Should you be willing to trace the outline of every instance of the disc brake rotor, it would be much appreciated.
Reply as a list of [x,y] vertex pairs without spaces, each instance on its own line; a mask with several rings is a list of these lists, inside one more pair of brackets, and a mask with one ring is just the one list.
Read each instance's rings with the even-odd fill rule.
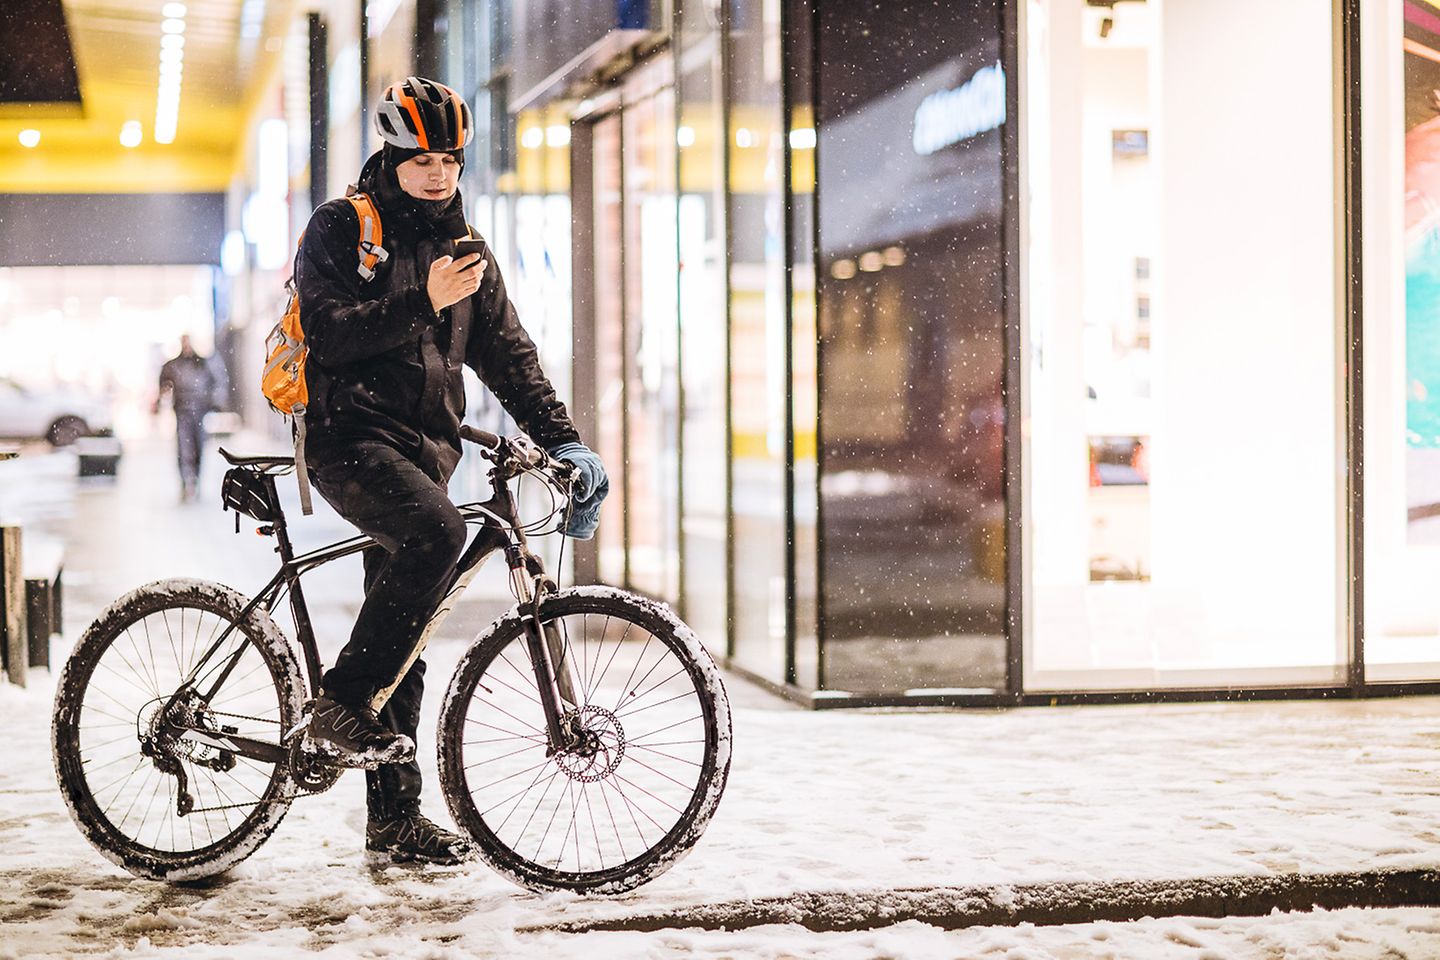
[[617,769],[625,753],[625,736],[623,726],[613,712],[594,705],[587,705],[566,715],[563,721],[579,732],[577,745],[555,754],[556,763],[565,775],[576,782],[593,783],[607,777]]

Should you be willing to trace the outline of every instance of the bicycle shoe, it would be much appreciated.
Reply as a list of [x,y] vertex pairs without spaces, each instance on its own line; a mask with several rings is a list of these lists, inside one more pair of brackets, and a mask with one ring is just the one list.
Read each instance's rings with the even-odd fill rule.
[[369,867],[378,868],[399,864],[456,865],[473,859],[477,852],[472,841],[458,834],[443,829],[419,813],[382,821],[369,820],[366,830],[365,861]]
[[367,708],[354,708],[322,696],[314,702],[303,746],[339,766],[373,769],[386,764],[408,762],[415,757],[415,743],[409,736],[395,733],[379,722],[375,713]]

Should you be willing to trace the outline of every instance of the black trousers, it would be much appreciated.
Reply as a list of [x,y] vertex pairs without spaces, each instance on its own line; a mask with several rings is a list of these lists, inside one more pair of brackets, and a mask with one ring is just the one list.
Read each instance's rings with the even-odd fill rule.
[[[376,693],[398,683],[378,716],[388,728],[416,739],[425,668],[422,660],[412,658],[423,628],[454,580],[456,564],[465,544],[466,526],[441,480],[431,477],[393,448],[379,443],[352,444],[336,456],[321,447],[314,471],[315,486],[336,511],[380,544],[364,553],[365,597],[349,641],[321,681],[325,695],[348,706],[367,707]],[[367,806],[372,819],[389,819],[418,811],[422,775],[417,761],[367,772]]]

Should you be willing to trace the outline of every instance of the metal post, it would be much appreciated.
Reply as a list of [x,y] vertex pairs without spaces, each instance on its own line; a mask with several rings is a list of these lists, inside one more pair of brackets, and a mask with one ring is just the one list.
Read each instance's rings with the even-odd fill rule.
[[359,31],[360,141],[362,162],[370,155],[370,139],[369,123],[370,107],[369,70],[370,48],[368,12],[368,0],[359,0]]
[[25,588],[22,569],[21,528],[17,526],[0,526],[0,627],[3,631],[6,672],[10,681],[22,687],[26,685],[28,646],[26,615]]
[[309,44],[309,116],[310,138],[310,200],[312,209],[317,208],[328,198],[328,169],[327,154],[329,122],[328,50],[326,23],[320,14],[312,12],[308,16]]

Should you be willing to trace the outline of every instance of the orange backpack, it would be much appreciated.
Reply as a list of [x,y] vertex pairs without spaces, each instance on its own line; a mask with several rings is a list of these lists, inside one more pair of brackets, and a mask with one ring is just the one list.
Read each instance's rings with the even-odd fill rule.
[[[308,352],[300,319],[300,307],[294,275],[286,284],[290,294],[285,313],[266,339],[266,359],[261,378],[261,390],[272,408],[291,420],[295,446],[295,459],[302,511],[306,515],[313,513],[304,453],[306,405],[308,401],[308,390],[305,377],[305,362]],[[377,265],[389,258],[383,247],[381,221],[371,197],[352,188],[347,191],[346,198],[353,206],[359,220],[358,271],[364,280],[373,279]]]

